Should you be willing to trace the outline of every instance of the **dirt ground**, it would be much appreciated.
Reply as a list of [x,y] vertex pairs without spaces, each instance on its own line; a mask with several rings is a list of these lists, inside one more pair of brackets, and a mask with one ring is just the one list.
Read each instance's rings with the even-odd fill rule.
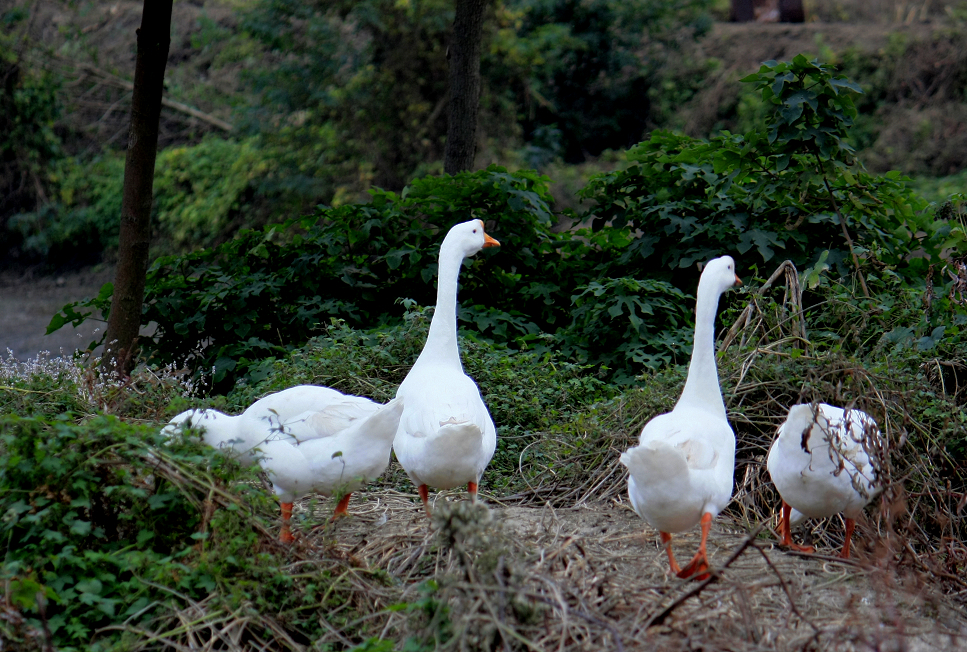
[[50,335],[44,334],[52,316],[66,304],[96,295],[103,283],[113,280],[114,270],[109,266],[100,266],[56,276],[42,276],[29,271],[23,272],[6,272],[0,275],[0,355],[6,358],[10,350],[16,359],[24,361],[36,357],[40,351],[48,351],[54,355],[71,353],[78,348],[83,349],[102,332],[104,323],[92,320],[75,329],[69,325]]
[[[386,575],[392,588],[383,596],[371,588],[369,598],[389,604],[416,599],[419,585],[430,576],[438,580],[453,623],[453,633],[470,641],[488,618],[501,621],[527,649],[594,650],[807,650],[967,650],[967,620],[962,610],[925,583],[880,567],[867,551],[870,543],[854,538],[857,555],[848,563],[831,556],[836,551],[822,550],[810,557],[780,551],[768,530],[753,538],[739,525],[718,518],[709,540],[710,563],[719,573],[705,582],[680,580],[667,574],[667,560],[656,535],[623,501],[585,505],[571,509],[491,503],[489,512],[481,509],[475,542],[464,545],[477,560],[469,571],[454,561],[456,548],[440,544],[448,531],[468,529],[465,497],[455,492],[437,498],[432,522],[425,517],[416,497],[390,490],[355,494],[349,507],[352,517],[310,532],[304,523],[296,544],[346,559],[364,571]],[[398,611],[379,621],[373,635],[406,637],[407,617]],[[333,506],[327,502],[305,501],[296,507],[296,517],[324,524]],[[698,528],[673,538],[677,559],[687,562],[698,545]],[[522,618],[514,600],[536,604],[540,616]],[[496,570],[485,562],[497,555]],[[333,643],[343,635],[333,632]]]

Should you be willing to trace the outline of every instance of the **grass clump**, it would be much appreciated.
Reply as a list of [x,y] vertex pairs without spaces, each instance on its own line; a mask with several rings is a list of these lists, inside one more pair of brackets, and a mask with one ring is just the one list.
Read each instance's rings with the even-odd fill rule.
[[[558,358],[549,349],[542,352],[520,351],[463,335],[460,344],[465,371],[476,381],[498,429],[498,449],[484,476],[491,490],[514,491],[525,488],[517,471],[523,455],[555,429],[577,417],[579,413],[598,401],[610,398],[616,390],[597,378],[590,368]],[[315,338],[283,360],[272,359],[262,362],[258,370],[259,382],[251,385],[241,381],[226,398],[230,410],[241,410],[265,394],[300,384],[325,385],[346,393],[366,396],[380,402],[389,401],[422,350],[433,309],[410,307],[401,324],[370,331],[354,329],[339,321],[333,322],[320,337]],[[398,474],[393,482],[403,482]]]

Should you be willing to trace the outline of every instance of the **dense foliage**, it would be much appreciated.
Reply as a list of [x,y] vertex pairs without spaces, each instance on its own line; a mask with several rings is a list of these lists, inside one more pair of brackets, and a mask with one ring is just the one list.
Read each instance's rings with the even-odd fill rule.
[[56,98],[59,80],[45,67],[27,65],[21,58],[24,36],[22,32],[29,13],[20,7],[0,12],[0,245],[4,242],[3,228],[10,217],[33,208],[45,199],[45,172],[48,166],[61,155],[60,141],[53,128],[61,110]]
[[[7,416],[0,420],[0,510],[4,515],[0,528],[7,545],[0,576],[12,585],[16,607],[32,615],[39,630],[39,616],[58,650],[95,650],[120,637],[122,629],[96,635],[94,631],[123,619],[140,626],[164,611],[169,600],[183,595],[201,599],[222,588],[227,599],[244,600],[257,581],[270,586],[283,580],[269,569],[277,562],[271,553],[250,557],[248,550],[258,537],[248,511],[267,502],[263,493],[256,492],[236,463],[201,445],[198,439],[172,442],[161,448],[163,440],[156,430],[101,416],[80,425],[66,414],[55,418]],[[223,509],[205,508],[213,501]]]
[[[726,252],[739,258],[740,269],[765,269],[786,257],[801,267],[832,267],[839,276],[855,275],[867,297],[866,276],[897,275],[905,284],[924,286],[930,269],[944,264],[941,255],[965,244],[964,227],[951,210],[943,213],[916,196],[898,175],[871,176],[856,161],[848,137],[855,111],[851,97],[859,88],[824,65],[799,57],[788,63],[771,62],[744,80],[758,89],[769,110],[761,126],[743,135],[724,134],[706,141],[660,132],[628,153],[633,166],[593,178],[582,194],[594,203],[585,216],[591,229],[556,229],[544,177],[529,171],[510,172],[495,166],[477,172],[418,179],[399,194],[374,189],[370,203],[320,208],[315,215],[257,231],[247,231],[223,245],[184,256],[158,259],[149,272],[144,321],[159,325],[145,349],[157,362],[188,362],[199,372],[210,373],[221,390],[262,359],[279,356],[303,343],[334,317],[365,328],[400,320],[399,299],[434,304],[436,249],[444,231],[455,222],[477,217],[503,244],[499,252],[478,254],[462,272],[460,320],[479,336],[519,348],[552,349],[575,362],[594,365],[605,375],[626,383],[642,370],[685,359],[690,319],[687,295],[696,284],[695,264]],[[83,320],[87,314],[69,305],[50,327]],[[111,288],[86,306],[105,308]]]
[[[413,177],[439,170],[446,130],[447,72],[446,50],[453,23],[453,2],[393,2],[389,0],[313,3],[267,0],[255,4],[242,24],[272,55],[265,70],[251,77],[264,102],[250,113],[270,140],[286,143],[291,152],[284,175],[286,182],[331,193],[360,187],[359,177],[369,177],[378,186],[398,191]],[[575,162],[605,150],[631,145],[641,138],[652,115],[650,93],[659,82],[662,67],[681,40],[692,40],[710,27],[706,0],[691,0],[685,3],[657,0],[575,2],[571,0],[512,0],[495,3],[486,16],[480,124],[487,150],[503,148],[522,138],[529,144],[524,156],[536,165],[559,156]]]
[[[936,209],[915,194],[898,174],[870,175],[857,163],[848,138],[856,113],[851,97],[860,88],[825,65],[809,61],[801,55],[789,63],[767,62],[759,72],[742,80],[756,86],[767,109],[761,125],[742,135],[727,132],[705,141],[667,132],[654,132],[649,140],[628,151],[632,167],[594,179],[581,194],[597,203],[589,215],[597,225],[629,226],[642,234],[624,253],[645,263],[653,274],[687,267],[723,251],[723,243],[732,243],[739,254],[756,253],[744,264],[756,266],[787,258],[802,266],[816,262],[821,255],[843,275],[854,265],[854,254],[875,266],[886,266],[910,280],[922,279],[930,265],[941,263],[941,253],[964,245],[965,231],[955,222],[937,218]],[[910,252],[920,249],[923,255],[911,257]]]

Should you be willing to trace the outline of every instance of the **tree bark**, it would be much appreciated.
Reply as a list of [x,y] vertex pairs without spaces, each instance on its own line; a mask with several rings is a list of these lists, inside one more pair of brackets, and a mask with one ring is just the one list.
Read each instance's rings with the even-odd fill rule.
[[453,37],[449,50],[450,73],[449,78],[449,115],[444,167],[445,172],[452,175],[472,168],[476,150],[476,130],[481,84],[480,67],[483,21],[487,0],[456,0],[456,8]]
[[803,0],[779,0],[780,22],[789,23],[801,23],[805,22],[805,14]]
[[164,76],[170,42],[172,0],[144,0],[141,28],[137,30],[137,53],[132,100],[131,118],[124,173],[118,257],[111,310],[108,322],[102,369],[124,375],[133,367],[141,318],[150,240],[150,216],[153,197],[153,178],[155,167]]
[[753,0],[732,0],[731,5],[730,20],[733,22],[750,22],[755,20],[754,7]]

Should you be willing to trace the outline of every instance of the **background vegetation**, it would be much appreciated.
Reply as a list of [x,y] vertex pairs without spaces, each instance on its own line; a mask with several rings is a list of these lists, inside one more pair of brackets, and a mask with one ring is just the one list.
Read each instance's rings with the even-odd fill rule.
[[[461,345],[467,371],[479,384],[501,434],[484,486],[496,495],[559,505],[621,496],[626,485],[617,459],[649,417],[674,405],[686,371],[699,262],[723,253],[735,256],[747,286],[722,298],[720,376],[739,444],[733,519],[750,525],[771,513],[776,500],[764,479],[763,456],[788,405],[806,399],[861,406],[882,425],[885,490],[874,507],[886,547],[899,530],[905,543],[881,553],[962,597],[967,483],[967,362],[963,357],[967,310],[967,220],[958,176],[965,167],[955,125],[965,89],[958,5],[922,30],[881,26],[882,48],[815,46],[824,55],[749,66],[708,54],[737,33],[712,21],[724,8],[713,3],[528,0],[495,3],[488,18],[479,169],[452,177],[441,174],[446,40],[453,8],[445,2],[292,3],[285,0],[256,0],[236,5],[177,3],[168,94],[203,111],[165,113],[155,189],[156,246],[148,280],[143,364],[124,382],[105,381],[82,359],[0,363],[0,541],[5,541],[1,635],[25,649],[120,649],[193,634],[188,621],[210,633],[227,620],[246,623],[238,636],[263,647],[309,646],[339,631],[339,649],[433,649],[451,639],[455,626],[434,563],[419,566],[414,592],[380,569],[361,570],[329,549],[285,551],[274,544],[274,506],[256,475],[188,436],[163,446],[157,426],[182,409],[203,404],[235,413],[268,392],[308,381],[386,401],[421,350],[434,297],[437,246],[450,224],[479,217],[503,246],[469,260],[461,272]],[[54,266],[109,260],[116,241],[124,125],[113,115],[125,98],[118,62],[131,55],[104,32],[128,27],[130,8],[88,7],[88,14],[51,1],[3,10],[0,58],[4,68],[0,138],[4,261]],[[50,327],[97,317],[112,297],[108,284],[97,297],[64,307]],[[464,559],[452,522],[471,517],[447,512],[437,552]],[[377,639],[390,613],[404,614],[396,641]],[[526,600],[512,610],[522,628],[536,607]],[[395,466],[383,485],[412,491]],[[816,529],[817,536],[839,536],[836,523]],[[844,18],[819,2],[817,15]]]

